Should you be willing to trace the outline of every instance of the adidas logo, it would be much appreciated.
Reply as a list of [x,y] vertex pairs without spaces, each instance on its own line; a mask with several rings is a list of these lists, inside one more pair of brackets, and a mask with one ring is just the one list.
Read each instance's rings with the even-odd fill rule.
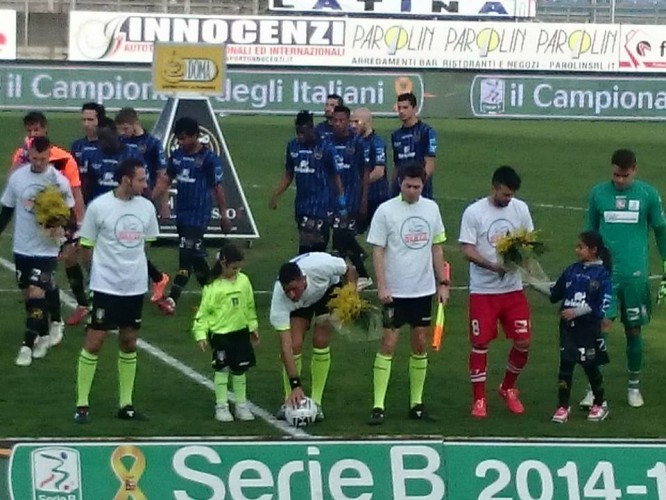
[[420,410],[419,410],[415,412],[417,417],[419,417],[419,419],[422,415],[422,411]]
[[127,410],[126,412],[127,416],[131,418],[134,417],[135,412],[133,411],[135,410]]

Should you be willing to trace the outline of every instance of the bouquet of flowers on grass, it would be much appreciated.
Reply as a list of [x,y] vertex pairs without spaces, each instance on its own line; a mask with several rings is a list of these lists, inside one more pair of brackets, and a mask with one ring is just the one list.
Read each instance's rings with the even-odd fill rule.
[[539,241],[537,231],[530,231],[521,228],[514,232],[508,232],[504,235],[498,238],[496,242],[496,251],[500,260],[508,271],[519,271],[524,282],[532,284],[550,281],[543,270],[537,259],[537,257],[543,253],[545,248],[543,242]]
[[327,306],[331,313],[331,322],[337,331],[353,341],[367,341],[379,339],[382,333],[382,322],[378,307],[373,305],[367,300],[362,298],[352,282],[336,289],[332,294],[332,298],[328,301]]
[[50,185],[42,189],[35,198],[33,206],[33,212],[37,222],[43,230],[44,234],[47,238],[59,243],[65,238],[65,227],[68,223],[70,218],[70,208],[68,207],[64,196],[57,186]]

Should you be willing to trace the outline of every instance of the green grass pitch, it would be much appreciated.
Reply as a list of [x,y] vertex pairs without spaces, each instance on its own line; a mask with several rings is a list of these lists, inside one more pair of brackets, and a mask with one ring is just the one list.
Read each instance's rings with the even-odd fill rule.
[[[614,438],[657,437],[663,434],[663,416],[666,412],[666,399],[660,386],[666,361],[666,310],[656,309],[652,324],[645,331],[646,355],[642,386],[647,405],[638,411],[627,406],[623,332],[616,326],[610,338],[611,364],[604,370],[611,417],[600,425],[586,422],[583,413],[575,412],[568,425],[559,426],[549,422],[556,403],[558,354],[556,309],[542,297],[530,292],[533,315],[534,337],[529,363],[518,381],[527,412],[519,418],[509,413],[495,391],[503,373],[509,342],[499,340],[492,345],[489,357],[489,418],[481,422],[469,418],[471,391],[467,370],[466,290],[454,290],[447,313],[446,337],[441,352],[431,352],[424,401],[440,421],[427,424],[408,420],[407,338],[402,338],[396,355],[386,404],[386,425],[374,429],[365,424],[372,402],[372,364],[378,343],[353,341],[337,336],[332,341],[332,368],[324,401],[327,420],[306,430],[314,436],[408,435]],[[469,202],[488,193],[491,173],[498,164],[513,164],[523,176],[523,187],[518,195],[530,204],[535,223],[549,249],[541,263],[552,278],[575,257],[573,248],[583,220],[587,192],[594,183],[610,178],[609,160],[613,149],[631,147],[638,155],[640,177],[655,184],[663,193],[666,183],[663,173],[663,124],[542,121],[431,120],[439,136],[435,191],[450,238],[444,250],[452,265],[454,287],[465,287],[468,272],[456,245],[461,212]],[[23,311],[11,272],[0,267],[0,309],[2,313],[0,363],[3,372],[0,411],[3,437],[74,436],[246,436],[277,437],[285,434],[261,418],[252,423],[220,424],[213,419],[213,392],[147,352],[140,353],[135,402],[150,417],[149,423],[127,423],[114,419],[117,398],[116,339],[110,335],[103,350],[91,398],[93,422],[85,427],[73,423],[75,368],[84,333],[82,327],[68,328],[63,343],[27,369],[13,364],[23,333]],[[252,402],[271,413],[281,404],[280,364],[277,339],[268,322],[269,291],[280,263],[294,255],[296,247],[291,190],[283,196],[275,213],[266,208],[270,193],[282,173],[284,144],[293,135],[291,118],[228,116],[220,122],[262,237],[247,251],[245,268],[258,292],[261,344],[257,350],[258,366],[248,374],[248,395]],[[163,318],[147,301],[141,337],[195,371],[210,379],[209,354],[199,351],[189,332],[198,294],[185,295],[174,318]],[[8,165],[11,154],[23,137],[20,113],[4,113],[0,115],[0,156]],[[53,114],[49,114],[52,141],[67,147],[81,133],[77,114]],[[170,274],[176,270],[177,254],[174,246],[160,245],[150,249],[151,259]],[[11,260],[9,228],[0,238],[0,256]],[[375,125],[384,138],[399,122],[382,118]],[[584,376],[579,368],[575,374],[573,398],[583,395]],[[309,381],[309,349],[305,350],[304,381]],[[657,273],[661,267],[655,254],[652,270]],[[156,116],[144,117],[148,129]],[[197,292],[198,284],[191,282],[188,290]]]

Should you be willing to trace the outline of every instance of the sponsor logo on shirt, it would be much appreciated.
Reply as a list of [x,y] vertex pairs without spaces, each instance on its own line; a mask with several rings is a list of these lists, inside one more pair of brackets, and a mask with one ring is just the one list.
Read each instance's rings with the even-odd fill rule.
[[497,219],[491,223],[488,229],[487,236],[488,243],[494,248],[498,239],[510,233],[514,232],[515,228],[511,221],[501,218]]
[[300,162],[294,169],[295,172],[303,174],[312,174],[316,172],[315,168],[310,168],[308,160],[301,160]]
[[116,223],[114,233],[119,244],[127,248],[133,248],[143,244],[144,226],[141,220],[136,216],[132,214],[127,214],[120,217]]
[[195,183],[196,179],[192,177],[190,177],[190,169],[188,168],[184,168],[177,174],[177,178],[176,176],[178,182],[189,183]]
[[413,216],[406,219],[401,226],[400,231],[401,239],[406,247],[416,250],[425,247],[431,240],[431,230],[430,226],[426,220],[420,217]]
[[619,210],[623,210],[626,209],[627,202],[626,197],[622,196],[623,197],[616,197],[615,202],[615,208]]
[[604,211],[604,221],[609,224],[618,223],[639,223],[639,212],[635,211]]

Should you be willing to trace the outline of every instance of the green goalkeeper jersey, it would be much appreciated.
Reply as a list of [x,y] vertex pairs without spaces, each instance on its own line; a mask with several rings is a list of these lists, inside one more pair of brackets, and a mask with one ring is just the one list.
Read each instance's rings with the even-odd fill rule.
[[660,195],[654,187],[642,181],[634,180],[628,189],[617,190],[611,180],[597,185],[593,188],[589,200],[586,224],[586,229],[597,230],[601,235],[612,256],[613,276],[614,281],[643,280],[648,279],[648,246],[649,228],[656,229],[666,225]]

